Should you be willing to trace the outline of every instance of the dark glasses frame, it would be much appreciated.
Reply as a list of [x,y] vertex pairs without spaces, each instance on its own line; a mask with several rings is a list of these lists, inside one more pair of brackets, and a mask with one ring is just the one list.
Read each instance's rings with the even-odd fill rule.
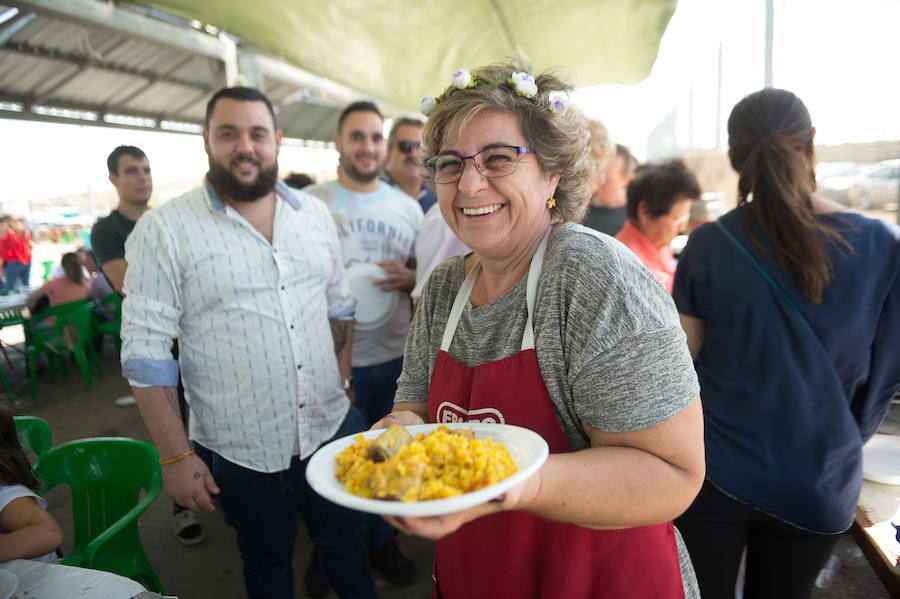
[[406,140],[397,141],[394,145],[402,152],[408,154],[417,149],[422,145],[418,142],[413,142]]

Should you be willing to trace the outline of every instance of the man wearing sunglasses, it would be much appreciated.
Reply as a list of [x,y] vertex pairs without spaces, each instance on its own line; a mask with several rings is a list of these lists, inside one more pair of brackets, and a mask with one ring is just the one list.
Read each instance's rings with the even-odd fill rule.
[[411,197],[418,200],[424,214],[436,201],[436,196],[431,188],[427,184],[421,173],[421,165],[419,154],[423,124],[418,118],[410,117],[400,117],[395,120],[391,128],[388,139],[388,145],[383,177],[386,182],[401,190]]

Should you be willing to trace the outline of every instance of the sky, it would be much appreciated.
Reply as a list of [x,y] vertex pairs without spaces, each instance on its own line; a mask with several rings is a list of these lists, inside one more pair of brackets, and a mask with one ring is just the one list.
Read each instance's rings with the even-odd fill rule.
[[[726,148],[725,124],[730,110],[742,97],[765,87],[765,0],[681,0],[663,37],[657,59],[650,76],[635,87],[607,86],[580,89],[576,99],[587,115],[604,121],[614,139],[631,147],[641,160],[647,157],[646,139],[656,125],[673,110],[677,110],[679,138],[682,145],[700,149]],[[875,141],[890,139],[900,141],[900,78],[896,75],[900,58],[900,0],[774,0],[773,63],[773,86],[793,91],[806,103],[817,131],[817,144]],[[720,45],[722,58],[720,111],[717,100]]]
[[[649,77],[636,86],[604,86],[580,89],[574,99],[587,115],[604,121],[616,141],[629,145],[641,161],[648,157],[647,138],[662,120],[675,114],[675,130],[680,148],[723,149],[727,137],[723,128],[731,107],[742,97],[764,87],[764,0],[681,0],[660,45],[658,58]],[[817,130],[816,143],[830,144],[891,139],[900,142],[900,79],[897,75],[900,58],[900,0],[774,0],[774,36],[773,84],[794,92],[807,104]],[[157,187],[171,180],[199,179],[208,167],[200,135],[40,123],[0,118],[1,210],[33,200],[86,192],[88,188],[110,191],[104,159],[119,144],[137,145],[148,153]],[[286,145],[279,159],[282,172],[294,170],[328,176],[334,173],[336,152]],[[721,83],[718,75],[720,46],[722,58]]]

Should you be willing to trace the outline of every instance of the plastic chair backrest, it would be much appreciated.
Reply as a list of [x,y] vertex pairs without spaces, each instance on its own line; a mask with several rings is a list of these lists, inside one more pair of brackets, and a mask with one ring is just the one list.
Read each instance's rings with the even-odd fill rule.
[[39,458],[48,452],[52,446],[52,437],[50,428],[47,422],[41,418],[32,416],[14,416],[14,420],[21,445],[26,452],[30,451]]
[[86,314],[89,325],[86,335],[90,336],[91,310],[93,303],[91,299],[81,299],[48,307],[35,317],[31,317],[26,336],[26,344],[32,344],[40,346],[60,339],[65,328],[70,328],[70,338],[65,340],[69,344],[80,336],[80,325]]
[[94,336],[111,335],[115,345],[118,351],[121,346],[121,327],[122,297],[117,293],[111,293],[100,300],[99,310],[95,310],[94,317]]
[[89,298],[84,298],[47,307],[31,320],[43,321],[52,316],[57,316],[61,314],[65,314],[79,309],[83,307],[92,305],[92,300]]
[[113,305],[116,314],[121,318],[122,297],[117,293],[112,293],[102,298],[100,302],[101,306]]
[[[37,354],[42,353],[50,356],[51,380],[53,380],[54,362],[60,363],[59,357],[70,355],[75,361],[90,388],[93,384],[92,368],[97,368],[98,375],[102,376],[102,369],[93,346],[94,328],[93,302],[89,299],[84,299],[49,307],[37,317],[32,319],[26,328],[26,359],[32,384],[32,396],[35,392],[34,371],[36,367]],[[54,317],[52,323],[46,321],[50,317]],[[60,367],[65,370],[64,360]]]
[[63,331],[63,341],[70,347],[83,347],[91,341],[93,337],[93,322],[92,303],[89,299],[88,302],[81,305],[69,308],[62,312],[57,314],[54,326]]
[[[61,563],[113,572],[136,580],[158,592],[162,592],[161,586],[143,550],[138,531],[138,518],[157,497],[162,489],[162,477],[156,449],[151,443],[127,438],[92,438],[73,441],[53,448],[37,461],[33,468],[44,484],[44,492],[60,484],[67,484],[71,490],[74,535],[72,552]],[[147,492],[142,499],[141,490]]]

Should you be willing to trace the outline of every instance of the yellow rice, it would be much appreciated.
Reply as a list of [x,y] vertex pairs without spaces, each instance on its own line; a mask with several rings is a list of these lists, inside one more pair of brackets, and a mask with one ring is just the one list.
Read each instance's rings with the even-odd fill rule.
[[442,426],[427,434],[419,433],[392,457],[383,462],[375,463],[367,455],[371,441],[363,438],[362,434],[356,435],[355,442],[336,455],[336,477],[353,494],[369,498],[398,500],[407,502],[448,498],[489,486],[506,478],[518,469],[504,444],[493,441],[490,437],[469,439],[461,435],[451,433],[448,427]]

